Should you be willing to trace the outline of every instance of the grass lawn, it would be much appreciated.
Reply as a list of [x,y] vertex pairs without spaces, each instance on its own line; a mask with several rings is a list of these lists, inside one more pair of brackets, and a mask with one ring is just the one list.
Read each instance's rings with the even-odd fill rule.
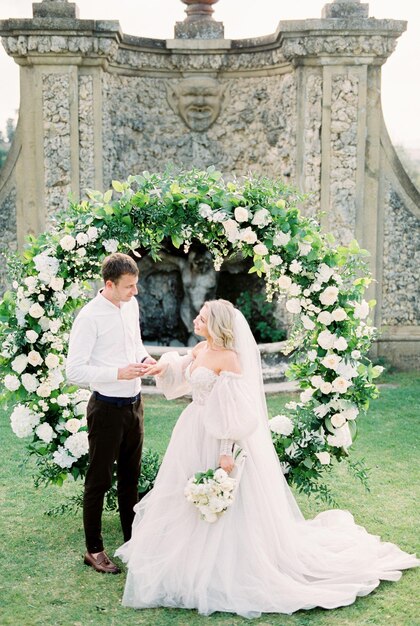
[[[384,582],[369,596],[358,599],[352,606],[330,611],[319,609],[298,612],[291,616],[270,614],[251,621],[229,614],[217,613],[210,617],[199,616],[195,611],[160,609],[137,611],[120,607],[125,577],[100,575],[81,563],[84,546],[81,513],[49,518],[43,512],[59,503],[78,486],[69,484],[62,488],[34,489],[31,465],[20,467],[25,455],[25,442],[16,438],[10,429],[6,412],[0,415],[1,438],[3,455],[0,469],[2,549],[0,553],[1,582],[0,587],[0,623],[4,626],[97,626],[166,625],[187,626],[255,624],[261,626],[349,626],[362,625],[416,626],[420,625],[419,587],[420,571],[408,570],[397,584]],[[406,551],[420,553],[417,504],[419,500],[419,467],[418,444],[420,395],[419,376],[400,373],[384,377],[380,399],[373,404],[368,416],[360,419],[360,435],[354,445],[353,458],[365,458],[371,470],[370,481],[371,490],[368,494],[348,473],[344,466],[338,466],[331,475],[330,482],[340,507],[351,511],[357,521],[371,532],[397,544]],[[179,401],[170,403],[158,397],[147,397],[146,402],[146,445],[163,453],[173,426],[185,402]],[[118,516],[108,512],[104,517],[104,534],[109,555],[122,541]],[[298,500],[306,516],[310,517],[326,507],[299,495]],[[291,397],[282,395],[269,397],[270,415],[276,415]]]

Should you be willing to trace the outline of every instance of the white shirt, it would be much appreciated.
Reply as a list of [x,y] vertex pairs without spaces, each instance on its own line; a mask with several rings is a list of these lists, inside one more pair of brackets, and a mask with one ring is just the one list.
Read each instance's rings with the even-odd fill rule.
[[138,303],[134,296],[130,301],[117,306],[112,303],[99,292],[95,298],[82,308],[75,320],[70,334],[69,349],[66,368],[66,372],[69,382],[82,386],[89,386],[92,390],[108,396],[123,397],[133,397],[141,390],[141,382],[140,378],[129,380],[118,380],[118,369],[132,363],[139,362],[145,357],[149,356],[143,345],[140,332]]

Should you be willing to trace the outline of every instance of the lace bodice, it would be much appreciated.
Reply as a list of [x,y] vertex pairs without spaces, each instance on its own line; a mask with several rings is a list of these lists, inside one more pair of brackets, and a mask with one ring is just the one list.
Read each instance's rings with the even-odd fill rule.
[[218,378],[218,375],[212,370],[204,366],[192,367],[192,363],[190,363],[187,368],[185,373],[187,380],[190,381],[192,389],[192,401],[203,406],[206,400]]

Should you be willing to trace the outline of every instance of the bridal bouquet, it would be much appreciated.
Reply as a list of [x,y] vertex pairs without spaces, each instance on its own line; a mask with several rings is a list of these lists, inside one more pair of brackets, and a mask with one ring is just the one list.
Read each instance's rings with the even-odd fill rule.
[[203,520],[212,523],[216,522],[223,513],[233,502],[235,493],[246,456],[244,452],[239,449],[234,455],[235,461],[241,454],[241,460],[236,478],[231,478],[222,468],[210,469],[205,472],[201,472],[197,473],[189,479],[185,488],[184,493],[186,499],[197,507]]

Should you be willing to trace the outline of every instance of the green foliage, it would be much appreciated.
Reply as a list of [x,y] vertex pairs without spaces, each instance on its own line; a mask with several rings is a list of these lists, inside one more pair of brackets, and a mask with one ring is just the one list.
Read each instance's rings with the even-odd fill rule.
[[261,343],[268,342],[277,342],[286,339],[286,330],[282,328],[278,328],[276,319],[274,313],[274,306],[272,302],[267,302],[265,295],[261,293],[253,294],[249,292],[242,292],[236,301],[236,305],[246,318],[253,332],[256,341]]

